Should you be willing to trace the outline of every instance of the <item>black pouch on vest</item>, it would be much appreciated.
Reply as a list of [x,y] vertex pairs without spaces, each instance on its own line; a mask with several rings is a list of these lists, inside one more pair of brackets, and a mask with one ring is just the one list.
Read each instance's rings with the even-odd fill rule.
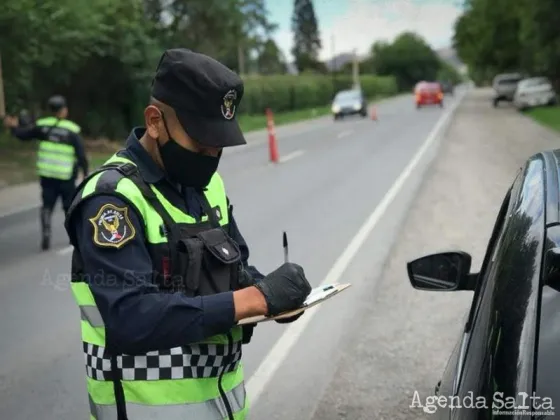
[[178,245],[178,251],[182,254],[181,263],[181,271],[185,280],[186,294],[191,296],[204,295],[226,292],[232,290],[237,279],[238,265],[241,255],[240,251],[237,245],[222,228],[218,227],[198,232],[195,236],[187,237],[183,236]]

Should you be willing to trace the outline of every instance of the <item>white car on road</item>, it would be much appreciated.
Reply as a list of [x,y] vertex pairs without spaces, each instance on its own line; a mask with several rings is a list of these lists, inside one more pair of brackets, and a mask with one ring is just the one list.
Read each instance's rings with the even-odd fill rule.
[[545,77],[534,77],[524,79],[519,82],[515,91],[513,103],[517,109],[522,110],[533,107],[550,105],[554,105],[557,100],[556,93],[549,79]]

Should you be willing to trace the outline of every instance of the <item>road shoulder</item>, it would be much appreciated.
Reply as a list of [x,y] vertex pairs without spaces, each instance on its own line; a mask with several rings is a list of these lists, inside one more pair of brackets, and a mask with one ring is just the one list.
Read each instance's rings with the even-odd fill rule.
[[509,109],[491,109],[488,90],[475,90],[468,94],[459,108],[442,142],[439,154],[429,169],[386,262],[383,271],[371,292],[363,296],[361,305],[352,324],[360,326],[348,333],[342,342],[337,369],[317,406],[313,420],[349,419],[354,420],[427,418],[428,414],[417,408],[410,408],[415,390],[424,399],[433,392],[460,334],[463,320],[472,299],[472,293],[428,293],[413,290],[406,276],[406,262],[421,255],[445,249],[463,249],[473,255],[473,270],[479,269],[500,204],[520,165],[534,152],[559,147],[560,137]]

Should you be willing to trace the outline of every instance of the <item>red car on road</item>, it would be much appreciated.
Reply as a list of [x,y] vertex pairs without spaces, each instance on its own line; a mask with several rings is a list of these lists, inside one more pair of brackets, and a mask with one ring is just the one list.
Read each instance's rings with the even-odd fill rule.
[[440,84],[436,82],[421,82],[416,85],[415,90],[415,95],[416,107],[419,108],[425,105],[438,105],[443,108],[443,99],[444,97],[442,88]]

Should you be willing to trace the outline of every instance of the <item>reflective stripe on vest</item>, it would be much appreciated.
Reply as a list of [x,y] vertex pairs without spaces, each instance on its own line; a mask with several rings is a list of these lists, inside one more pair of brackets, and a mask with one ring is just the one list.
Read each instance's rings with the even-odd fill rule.
[[[76,156],[73,145],[62,142],[60,143],[46,139],[42,139],[39,143],[37,158],[37,172],[39,176],[64,180],[68,180],[72,177]],[[76,133],[80,133],[80,128],[74,123],[67,120],[59,120],[53,117],[47,117],[37,121],[37,126],[61,128]]]
[[[127,402],[126,407],[128,417],[132,420],[139,419],[184,420],[188,419],[199,420],[210,420],[223,419],[227,418],[227,412],[221,399],[219,398],[186,405],[182,404],[171,404],[159,406],[153,406]],[[89,402],[92,419],[101,420],[117,420],[117,408],[115,404],[96,404],[90,397]],[[228,400],[234,413],[242,413],[247,401],[246,392],[244,385],[240,384],[230,391],[226,393]],[[244,419],[238,414],[234,416],[235,420]]]
[[[152,418],[165,419],[227,419],[228,415],[219,390],[219,377],[235,420],[245,419],[248,408],[244,385],[241,352],[242,329],[238,326],[231,330],[232,341],[225,335],[218,335],[190,345],[166,350],[153,351],[140,355],[120,355],[116,356],[128,416],[131,420]],[[106,356],[105,325],[88,284],[81,282],[72,282],[72,292],[81,312],[81,329],[92,420],[117,420],[116,401],[112,379],[111,360]],[[136,185],[130,179],[122,178],[116,186],[115,192],[124,196],[135,205],[144,221],[146,240],[150,243],[163,243],[167,241],[160,228],[163,222],[161,218],[144,198]],[[220,222],[223,226],[228,223],[227,199],[221,178],[216,172],[207,189],[206,195],[211,207],[218,207],[222,215]],[[179,223],[196,223],[195,219],[172,206],[153,185],[153,191],[175,221]],[[82,199],[95,192],[102,173],[96,175],[85,184],[80,194]],[[114,155],[109,161],[120,161],[134,163]]]
[[65,180],[71,179],[76,158],[74,147],[71,145],[44,140],[40,141],[37,159],[37,167],[38,175],[44,177]]

